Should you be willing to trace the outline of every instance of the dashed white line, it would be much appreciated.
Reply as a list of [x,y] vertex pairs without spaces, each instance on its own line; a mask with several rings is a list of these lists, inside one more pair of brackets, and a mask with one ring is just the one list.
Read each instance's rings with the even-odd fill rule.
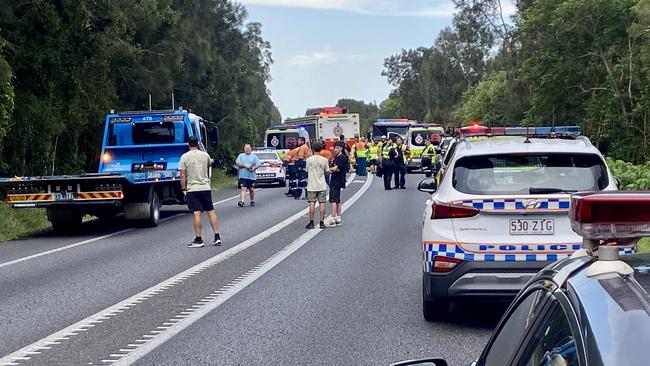
[[[217,264],[222,262],[251,247],[283,229],[299,219],[308,212],[306,208],[250,238],[166,280],[103,310],[42,339],[1,358],[0,364],[13,362],[17,360],[29,360],[25,356],[27,352],[31,352],[44,346],[57,345],[61,344],[60,340],[66,340],[65,334],[80,330],[82,328],[92,327],[112,317],[117,309],[125,309],[143,301],[143,296],[153,293],[159,293],[174,286],[172,283],[180,283],[179,278],[187,279]],[[213,301],[218,302],[224,298],[229,298],[251,282],[250,277],[227,290]],[[162,331],[152,331],[153,334],[164,334],[172,327],[177,328],[177,322],[167,322],[155,328]],[[364,185],[360,191],[355,193],[344,210],[355,202],[367,189],[370,185]],[[265,267],[261,265],[255,268],[251,275],[257,275]],[[209,300],[198,301],[197,304],[206,304],[212,302]],[[316,234],[322,230],[312,230],[306,234]],[[141,347],[142,345],[130,344],[126,347]],[[196,318],[196,313],[183,319]],[[102,362],[115,362],[115,360],[102,360]],[[354,179],[355,174],[351,174],[350,180]],[[150,340],[136,340],[140,342],[147,342]],[[203,310],[199,308],[197,312]]]
[[[246,278],[224,291],[222,295],[200,308],[195,312],[171,328],[152,339],[147,343],[130,353],[125,357],[118,360],[117,365],[130,365],[154,350],[209,313],[221,305],[251,284],[291,255],[315,237],[323,229],[315,229],[307,232],[278,252],[263,262],[256,271]],[[363,187],[352,196],[342,210],[345,211],[355,203],[368,189],[372,182],[372,176],[368,176],[367,180]]]

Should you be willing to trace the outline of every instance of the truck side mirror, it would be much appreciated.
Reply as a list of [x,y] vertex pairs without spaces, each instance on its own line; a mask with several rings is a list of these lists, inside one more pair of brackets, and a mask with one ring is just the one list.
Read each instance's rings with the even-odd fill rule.
[[219,143],[219,132],[217,127],[211,127],[208,132],[209,136],[208,137],[210,146],[214,148],[218,147]]

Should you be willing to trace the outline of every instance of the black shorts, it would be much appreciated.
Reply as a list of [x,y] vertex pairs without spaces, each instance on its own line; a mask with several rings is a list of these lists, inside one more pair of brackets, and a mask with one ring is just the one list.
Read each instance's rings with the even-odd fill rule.
[[369,165],[378,165],[379,163],[378,159],[372,159],[369,161]]
[[255,185],[256,181],[256,180],[247,179],[243,178],[240,178],[238,182],[238,187],[240,188],[244,188],[253,189]]
[[341,190],[342,188],[331,187],[330,189],[329,202],[332,203],[341,203]]
[[212,199],[212,191],[197,191],[195,192],[188,192],[186,196],[186,200],[190,211],[197,212],[210,211],[214,210]]

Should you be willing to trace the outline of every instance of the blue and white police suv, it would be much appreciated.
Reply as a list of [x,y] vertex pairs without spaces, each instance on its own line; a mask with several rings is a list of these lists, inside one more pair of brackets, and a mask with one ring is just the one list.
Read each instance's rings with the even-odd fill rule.
[[[547,128],[489,128],[472,126],[460,130],[461,137],[455,144],[453,153],[438,183],[434,177],[421,181],[417,189],[431,194],[424,213],[422,234],[423,286],[423,315],[427,321],[444,320],[448,314],[450,302],[465,300],[510,300],[541,269],[550,263],[569,256],[581,247],[582,239],[572,230],[568,215],[570,195],[575,192],[616,190],[617,186],[601,154],[586,137],[580,135],[580,128],[574,126]],[[631,253],[633,249],[630,245],[620,250]]]

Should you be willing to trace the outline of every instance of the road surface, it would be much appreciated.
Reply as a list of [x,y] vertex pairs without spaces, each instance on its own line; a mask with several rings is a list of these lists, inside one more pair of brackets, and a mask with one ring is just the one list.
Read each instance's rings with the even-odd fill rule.
[[[408,175],[407,190],[384,191],[379,178],[351,176],[348,188],[344,192],[343,226],[321,230],[304,230],[306,201],[288,199],[281,188],[263,188],[257,193],[256,207],[237,208],[236,189],[230,188],[215,192],[224,246],[187,249],[186,244],[193,239],[191,217],[183,207],[164,208],[164,221],[155,229],[130,228],[118,218],[108,226],[97,221],[87,222],[76,236],[62,236],[47,232],[22,240],[0,243],[0,341],[0,365],[90,365],[131,364],[146,365],[386,365],[400,360],[433,356],[445,357],[452,365],[469,364],[481,350],[503,309],[478,306],[460,309],[449,322],[435,324],[424,321],[421,314],[421,270],[420,227],[425,194],[415,191],[419,175]],[[204,224],[205,239],[211,237],[206,220]]]

